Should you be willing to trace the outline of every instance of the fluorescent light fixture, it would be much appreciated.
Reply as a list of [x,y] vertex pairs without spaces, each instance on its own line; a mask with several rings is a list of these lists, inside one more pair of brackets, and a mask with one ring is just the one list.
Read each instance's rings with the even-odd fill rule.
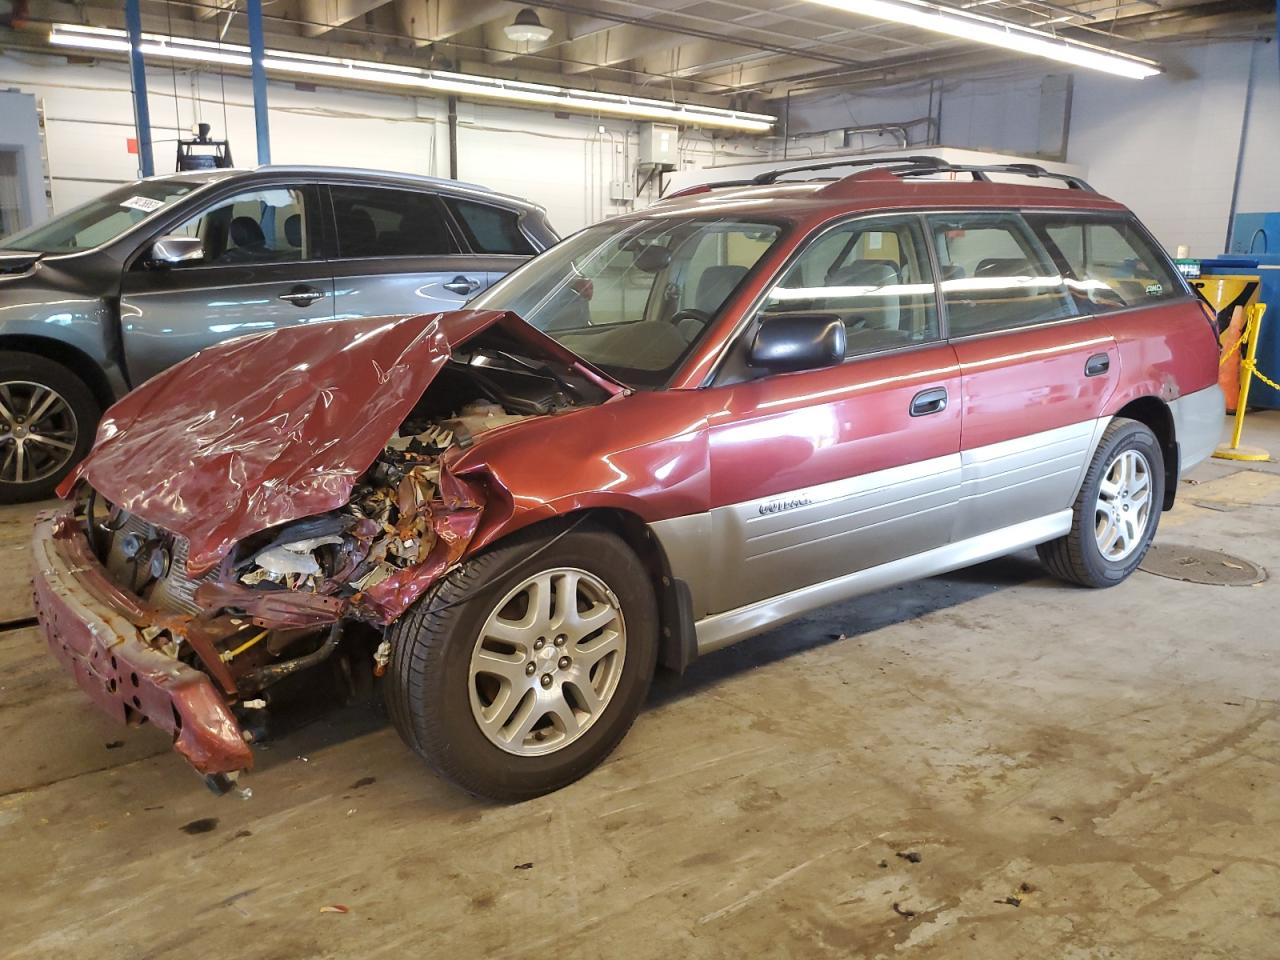
[[1026,54],[1135,79],[1141,79],[1162,73],[1162,69],[1157,62],[1126,54],[1117,53],[1089,44],[1056,36],[1051,33],[966,11],[941,7],[919,0],[810,0],[815,3],[832,8]]
[[[337,82],[343,80],[540,106],[559,111],[581,112],[767,134],[776,122],[773,116],[683,103],[485,77],[415,67],[267,49],[262,62],[267,73],[300,75]],[[252,61],[248,46],[143,33],[141,47],[144,56],[249,67]],[[127,34],[121,30],[54,23],[49,34],[50,44],[69,48],[127,53],[130,48]]]

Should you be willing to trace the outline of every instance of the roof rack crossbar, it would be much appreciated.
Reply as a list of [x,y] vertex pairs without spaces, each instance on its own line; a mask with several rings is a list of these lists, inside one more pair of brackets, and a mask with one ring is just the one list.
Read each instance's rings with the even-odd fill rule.
[[1063,181],[1069,188],[1090,192],[1097,192],[1085,179],[1070,174],[1049,171],[1038,165],[1029,163],[990,164],[953,164],[945,163],[931,169],[923,167],[894,171],[900,177],[915,177],[941,173],[969,173],[975,181],[990,181],[989,173],[1013,174],[1034,178],[1045,178]]
[[781,177],[798,172],[812,172],[844,167],[885,166],[904,165],[914,167],[935,167],[945,162],[936,157],[924,155],[913,156],[893,157],[858,158],[819,162],[780,168],[764,172],[753,177],[749,182],[756,185],[770,185],[776,183]]

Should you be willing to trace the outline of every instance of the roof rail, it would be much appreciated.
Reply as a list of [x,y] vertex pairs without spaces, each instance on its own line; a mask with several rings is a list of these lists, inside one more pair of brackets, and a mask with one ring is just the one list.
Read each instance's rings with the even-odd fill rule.
[[[820,171],[842,167],[857,167],[901,165],[910,167],[924,164],[936,165],[944,162],[935,157],[921,155],[902,157],[855,158],[798,165],[766,171],[749,178],[716,181],[689,186],[667,195],[661,199],[667,200],[723,188],[743,186],[772,185],[782,176],[796,172]],[[835,181],[841,178],[831,177]]]
[[[1038,165],[1029,163],[989,164],[954,164],[939,157],[928,155],[910,155],[894,157],[869,157],[824,161],[774,169],[747,178],[710,182],[681,189],[662,199],[671,199],[728,187],[773,185],[783,177],[793,173],[825,171],[842,167],[881,167],[900,177],[918,177],[944,173],[968,173],[976,181],[990,182],[989,173],[1013,174],[1035,178],[1059,179],[1072,189],[1096,192],[1085,180],[1070,174],[1051,172]],[[854,174],[847,178],[830,178],[834,180],[851,179],[860,174]]]

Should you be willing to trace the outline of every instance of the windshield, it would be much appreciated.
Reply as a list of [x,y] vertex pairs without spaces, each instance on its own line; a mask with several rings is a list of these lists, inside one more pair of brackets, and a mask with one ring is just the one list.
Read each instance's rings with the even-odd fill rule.
[[687,354],[696,346],[721,308],[782,232],[779,224],[731,217],[654,218],[606,222],[583,230],[521,267],[469,305],[478,309],[508,309],[588,361],[630,386],[664,386]]
[[0,248],[45,253],[64,253],[94,248],[112,240],[130,228],[203,185],[200,181],[161,181],[139,181],[114,190],[49,221],[0,240]]

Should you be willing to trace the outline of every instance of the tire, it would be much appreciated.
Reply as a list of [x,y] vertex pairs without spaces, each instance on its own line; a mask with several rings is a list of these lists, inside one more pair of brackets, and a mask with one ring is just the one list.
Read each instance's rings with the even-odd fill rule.
[[[66,367],[38,355],[18,352],[0,352],[0,443],[0,503],[28,502],[52,497],[57,486],[88,452],[93,442],[101,412],[99,404],[86,384]],[[37,412],[40,418],[33,429],[25,415]]]
[[[1150,429],[1136,421],[1117,417],[1105,430],[1073,507],[1073,521],[1069,534],[1036,547],[1039,557],[1053,575],[1067,582],[1093,588],[1106,588],[1122,582],[1140,565],[1155,535],[1164,501],[1165,469],[1160,444]],[[1141,515],[1141,505],[1137,499],[1143,489],[1146,510],[1140,533],[1125,540],[1125,529],[1131,514]],[[1146,483],[1128,478],[1120,462],[1145,464]],[[1120,486],[1129,495],[1116,500],[1113,494],[1100,498],[1105,483],[1109,492],[1114,488],[1116,477],[1122,478]],[[1107,553],[1103,548],[1114,528],[1120,532]],[[1108,506],[1112,517],[1121,517],[1120,523],[1108,526]]]
[[[387,631],[392,651],[385,696],[388,712],[401,737],[434,770],[472,795],[504,802],[520,801],[551,792],[579,779],[603,761],[624,737],[644,702],[656,665],[659,614],[647,569],[625,543],[609,532],[585,526],[521,531],[446,575]],[[537,623],[531,581],[553,583],[554,596],[561,596],[590,597],[585,613],[601,618],[618,613],[606,626],[583,633],[576,627],[545,626],[561,612],[553,602],[543,628],[527,627],[501,633],[521,639],[510,647],[481,635],[518,619]],[[563,714],[546,713],[526,734],[515,728],[551,703],[567,705],[578,732],[570,733]],[[581,711],[583,683],[599,687],[602,706],[597,712]],[[503,677],[476,671],[475,658],[495,655],[503,657]],[[508,710],[512,719],[502,729],[493,721],[485,733],[480,717],[490,712],[500,721]],[[612,642],[615,652],[598,653]]]

